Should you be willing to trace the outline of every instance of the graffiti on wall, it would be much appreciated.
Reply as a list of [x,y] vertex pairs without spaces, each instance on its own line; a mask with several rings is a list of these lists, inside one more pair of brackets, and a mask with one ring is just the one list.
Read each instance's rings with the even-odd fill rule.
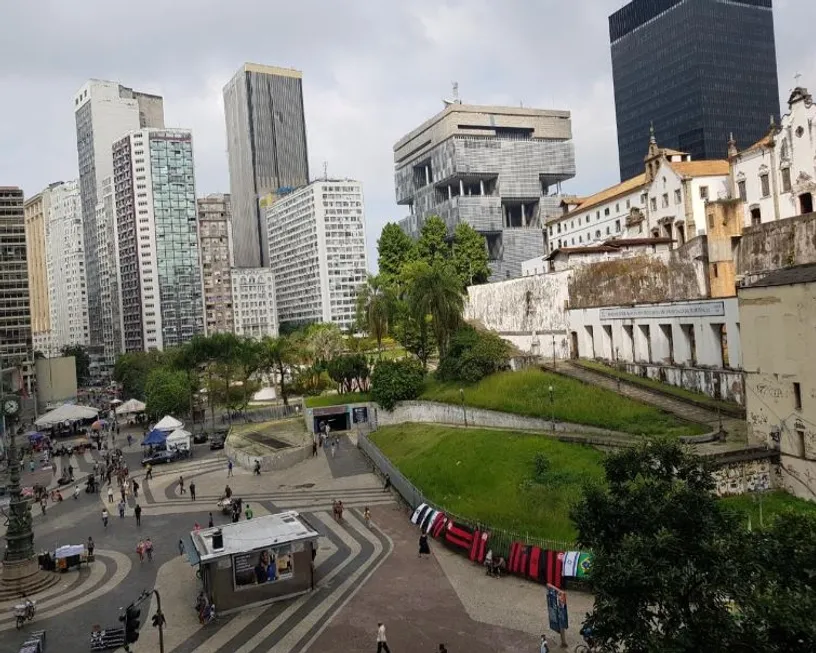
[[744,461],[725,463],[714,472],[715,484],[715,491],[718,496],[726,496],[765,491],[771,489],[772,465],[770,460],[766,458],[757,460]]

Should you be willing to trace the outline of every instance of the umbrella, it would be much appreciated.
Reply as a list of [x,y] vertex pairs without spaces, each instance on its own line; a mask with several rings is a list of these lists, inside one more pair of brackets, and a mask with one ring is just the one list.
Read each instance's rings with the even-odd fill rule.
[[105,420],[96,420],[91,426],[92,429],[97,431],[103,429],[106,423]]
[[109,403],[113,405],[123,404],[122,400],[118,399],[111,399]]

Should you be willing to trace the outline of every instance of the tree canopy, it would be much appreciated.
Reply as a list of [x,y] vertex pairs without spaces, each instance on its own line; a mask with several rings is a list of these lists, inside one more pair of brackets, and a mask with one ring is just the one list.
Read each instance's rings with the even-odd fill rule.
[[462,285],[464,289],[470,285],[487,283],[490,273],[488,254],[485,238],[468,224],[463,222],[457,225],[454,234],[452,248],[452,262]]
[[75,361],[77,381],[79,385],[84,385],[88,383],[90,376],[90,357],[87,351],[81,344],[65,345],[61,350],[61,354],[68,357],[73,356]]
[[404,264],[416,258],[416,247],[414,242],[396,223],[386,223],[377,242],[379,273],[392,280],[397,278],[400,274]]

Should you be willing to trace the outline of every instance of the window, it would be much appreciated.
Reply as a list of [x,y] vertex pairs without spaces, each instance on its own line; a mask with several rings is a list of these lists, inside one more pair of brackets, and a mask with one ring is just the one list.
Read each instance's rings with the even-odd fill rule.
[[747,196],[746,187],[746,181],[739,181],[737,185],[738,189],[738,196],[740,200],[745,201]]
[[645,205],[647,200],[647,195],[646,193],[642,193],[640,197],[640,203],[641,205]]
[[651,197],[650,200],[650,206],[652,211],[656,211],[657,209],[657,198],[655,197]]
[[585,219],[585,222],[588,223],[590,222],[590,215],[587,215]]
[[783,192],[790,192],[792,187],[791,183],[791,179],[790,168],[783,168],[781,172],[782,188]]
[[712,267],[713,277],[717,278],[718,276],[718,265],[717,263],[713,263],[713,269]]
[[676,189],[674,192],[674,203],[679,205],[682,201],[682,194],[680,189]]
[[616,220],[615,223],[615,230],[616,232],[620,232],[621,228],[621,225],[620,220]]
[[713,229],[714,227],[714,217],[713,213],[709,214],[708,215],[708,219],[709,229]]
[[667,193],[662,194],[662,208],[667,208],[669,205],[669,197]]
[[608,225],[606,228],[606,234],[607,236],[610,235],[610,228]]
[[596,220],[599,220],[600,218],[600,210],[596,211]]
[[802,406],[801,386],[799,382],[793,382],[794,404],[794,409],[801,412]]
[[761,191],[762,197],[766,197],[770,196],[769,176],[767,172],[760,175]]
[[805,433],[804,429],[798,428],[796,430],[796,436],[795,443],[797,450],[794,454],[798,457],[803,458],[806,456],[806,444]]
[[604,214],[605,216],[609,216],[610,214],[610,210],[608,207],[604,209]]
[[595,238],[598,239],[600,239],[601,235],[601,231],[600,230],[596,230],[595,234]]
[[620,212],[619,203],[616,203],[615,208],[616,213],[618,213]]
[[751,222],[751,226],[756,226],[761,224],[761,213],[760,208],[757,207],[750,210]]
[[708,186],[701,186],[699,190],[700,194],[700,198],[703,200],[708,200],[709,198],[709,190]]

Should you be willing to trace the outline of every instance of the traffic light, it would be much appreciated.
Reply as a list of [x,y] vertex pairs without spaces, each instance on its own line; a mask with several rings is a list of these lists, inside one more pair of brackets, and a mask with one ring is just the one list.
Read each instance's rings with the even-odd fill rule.
[[160,627],[166,625],[166,620],[162,612],[156,612],[152,618],[152,627]]
[[139,629],[140,623],[139,618],[141,613],[140,609],[130,605],[126,610],[124,618],[125,636],[126,644],[135,643],[139,637]]

